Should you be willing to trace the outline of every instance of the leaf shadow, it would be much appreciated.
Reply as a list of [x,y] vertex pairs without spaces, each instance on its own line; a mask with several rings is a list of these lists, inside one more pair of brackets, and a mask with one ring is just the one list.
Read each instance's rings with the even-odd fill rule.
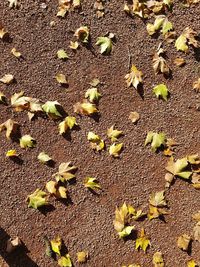
[[10,239],[10,235],[2,228],[0,226],[0,255],[8,265],[10,267],[40,267],[26,254],[29,252],[27,248],[23,242],[22,245],[22,246],[18,248],[14,251],[10,253],[7,253],[6,250],[6,242]]
[[48,205],[43,206],[39,208],[38,207],[39,212],[46,216],[47,214],[55,210],[55,208],[52,204],[48,204]]

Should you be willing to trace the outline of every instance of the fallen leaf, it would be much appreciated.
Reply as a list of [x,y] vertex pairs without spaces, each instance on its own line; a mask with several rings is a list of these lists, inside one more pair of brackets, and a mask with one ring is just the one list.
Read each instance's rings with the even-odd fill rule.
[[18,157],[17,151],[14,149],[12,150],[8,150],[6,153],[6,157],[12,157],[10,158],[14,157]]
[[58,184],[59,183],[54,181],[50,181],[46,183],[46,189],[49,193],[53,195],[57,198],[60,199],[64,198],[65,200],[67,197],[67,188],[63,186],[59,186]]
[[6,252],[9,253],[13,252],[15,249],[23,245],[22,242],[19,237],[17,237],[13,239],[11,238],[7,241],[6,248]]
[[86,44],[88,43],[89,39],[89,30],[87,26],[82,26],[76,30],[74,35],[78,38],[77,39]]
[[179,67],[181,67],[185,65],[186,63],[186,61],[182,58],[177,58],[173,61],[175,62],[173,63]]
[[193,230],[194,240],[198,241],[199,243],[200,241],[200,222],[196,222],[198,223],[194,226]]
[[98,182],[96,178],[88,177],[86,177],[84,184],[85,187],[90,189],[95,190],[101,189],[101,187]]
[[98,91],[98,89],[94,87],[95,88],[91,88],[87,90],[85,94],[85,98],[88,98],[90,102],[95,103],[93,102],[98,102],[98,101],[101,97],[101,95]]
[[136,123],[140,118],[140,116],[138,112],[130,112],[129,119],[134,123]]
[[85,101],[81,103],[81,102],[76,103],[74,106],[74,112],[79,114],[86,115],[91,115],[95,113],[98,113],[98,111],[95,104]]
[[100,53],[103,54],[107,54],[111,53],[112,49],[112,39],[108,37],[98,37],[96,44],[96,45],[100,46]]
[[57,101],[47,101],[43,106],[42,104],[42,108],[44,112],[46,112],[47,115],[53,119],[58,119],[56,118],[62,117],[62,116],[58,110],[60,108],[61,108],[60,102],[59,104]]
[[178,51],[188,52],[189,48],[188,45],[192,45],[193,47],[198,48],[199,46],[198,42],[196,38],[198,34],[194,30],[189,27],[186,27],[182,33],[178,38],[175,43],[175,47],[176,47]]
[[31,208],[37,209],[43,206],[48,205],[48,202],[46,198],[47,195],[46,192],[43,191],[39,189],[37,189],[34,193],[30,194],[27,198],[28,203],[28,207],[33,207]]
[[59,134],[61,135],[65,133],[70,129],[71,130],[76,124],[77,126],[76,118],[71,116],[68,116],[64,119],[65,120],[60,123],[59,124],[58,129],[59,127]]
[[100,84],[100,80],[98,78],[94,78],[89,84],[93,87],[95,87],[95,88]]
[[164,58],[164,54],[165,52],[160,46],[162,45],[159,45],[157,52],[154,54],[153,59],[153,68],[156,74],[161,73],[166,74],[164,75],[169,75],[171,70],[166,61]]
[[59,49],[57,52],[57,57],[60,59],[64,59],[64,60],[69,58],[69,57],[65,50],[63,49]]
[[157,98],[161,98],[166,101],[168,100],[169,91],[168,90],[167,86],[164,84],[160,84],[158,85],[153,88],[153,92],[156,96]]
[[162,253],[160,252],[156,252],[155,254],[154,252],[153,259],[153,263],[154,267],[164,267],[165,266],[164,261],[162,255]]
[[160,146],[165,146],[166,142],[166,135],[164,133],[160,132],[161,133],[152,132],[148,132],[145,142],[145,146],[149,144],[150,143],[151,143],[151,147],[153,152],[156,152],[158,148],[162,147]]
[[40,162],[45,164],[52,160],[52,158],[48,156],[50,155],[46,154],[48,153],[43,152],[39,153],[38,157],[37,157]]
[[152,193],[150,197],[149,202],[152,206],[159,207],[161,208],[166,206],[167,204],[165,198],[165,191],[158,191],[160,192]]
[[90,131],[91,132],[89,132],[87,137],[88,141],[90,141],[91,148],[97,151],[100,151],[104,149],[105,144],[103,140],[97,135],[94,133]]
[[11,119],[8,119],[8,120],[0,125],[0,132],[2,132],[5,128],[6,132],[6,138],[8,139],[12,139],[18,132],[20,125],[16,122]]
[[114,157],[119,157],[119,155],[121,152],[123,145],[123,143],[115,144],[114,142],[109,148],[109,154]]
[[20,52],[15,49],[17,48],[13,48],[11,51],[11,52],[15,57],[20,58],[21,57],[21,53]]
[[196,189],[200,189],[200,175],[196,173],[194,173],[193,172],[191,181],[192,183],[194,188]]
[[62,85],[67,85],[68,83],[68,82],[65,75],[63,74],[57,74],[55,78],[56,78],[57,82]]
[[193,88],[196,92],[200,92],[200,78],[193,83]]
[[58,172],[57,173],[53,175],[58,183],[58,181],[64,182],[72,179],[76,177],[75,176],[74,172],[76,172],[77,168],[77,167],[72,165],[71,162],[66,162],[68,163],[61,163],[59,166]]
[[53,252],[59,255],[61,255],[61,252],[60,252],[62,244],[62,240],[59,236],[54,239],[50,241],[52,250]]
[[128,87],[132,86],[131,85],[136,89],[139,87],[137,86],[143,82],[142,78],[143,74],[143,73],[136,68],[136,66],[132,65],[130,73],[125,76],[125,79]]
[[124,238],[130,235],[132,231],[135,227],[136,226],[125,226],[122,231],[118,232],[118,234],[120,238]]
[[170,173],[166,173],[165,178],[166,183],[165,186],[167,188],[169,188],[174,179],[174,175]]
[[150,245],[151,245],[150,240],[146,237],[144,228],[142,228],[140,234],[140,238],[139,236],[136,240],[136,242],[135,246],[136,250],[141,248],[145,253],[147,249]]
[[192,215],[192,218],[197,221],[199,222],[200,220],[200,211],[198,211],[198,212]]
[[6,104],[6,99],[7,99],[5,95],[1,92],[0,93],[0,104]]
[[187,267],[198,267],[197,263],[192,259],[193,260],[188,261],[187,263]]
[[78,42],[76,40],[75,42],[71,41],[70,42],[69,48],[71,48],[73,50],[77,50],[79,46]]
[[107,134],[108,138],[110,138],[112,142],[114,142],[118,140],[118,139],[123,133],[122,131],[115,129],[114,130],[114,125],[112,126],[107,130]]
[[1,27],[0,28],[0,38],[2,39],[8,34],[6,30],[5,32],[5,29]]
[[14,80],[14,76],[11,74],[6,74],[0,79],[0,83],[1,82],[5,84],[11,84]]
[[181,34],[183,35],[180,35],[177,39],[175,43],[175,46],[178,51],[181,50],[179,51],[187,52],[189,48],[187,44],[187,37],[186,39],[185,35]]
[[25,135],[21,137],[20,140],[20,147],[23,148],[30,148],[35,147],[36,143],[36,140],[29,135]]
[[58,265],[61,267],[72,267],[73,266],[71,260],[70,255],[68,254],[65,255],[67,256],[62,256],[58,261]]
[[179,236],[177,242],[177,244],[178,248],[183,249],[181,250],[187,251],[189,247],[189,245],[191,241],[190,235],[189,237],[187,234],[182,234],[184,235]]
[[192,174],[192,172],[191,171],[187,171],[187,168],[189,164],[188,165],[188,161],[187,158],[178,159],[175,163],[173,159],[174,158],[170,158],[170,160],[169,160],[167,165],[166,170],[173,174],[174,176],[178,176],[185,179],[189,179]]
[[82,251],[78,252],[77,253],[77,259],[78,263],[86,263],[88,258],[88,252]]
[[9,8],[17,7],[18,3],[17,0],[8,0],[9,4]]

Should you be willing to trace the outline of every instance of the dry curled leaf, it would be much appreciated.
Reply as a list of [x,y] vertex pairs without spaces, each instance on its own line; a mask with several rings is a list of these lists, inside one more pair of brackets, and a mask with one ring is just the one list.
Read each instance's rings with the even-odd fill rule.
[[67,188],[63,186],[61,186],[57,183],[59,182],[54,181],[50,181],[46,183],[46,190],[51,194],[55,196],[56,198],[61,199],[66,199],[67,197]]
[[65,254],[67,255],[61,257],[58,261],[58,265],[61,267],[72,267],[73,266],[72,263],[71,259],[69,254]]
[[56,101],[47,101],[43,106],[42,104],[42,108],[45,113],[46,111],[46,113],[49,117],[53,119],[56,119],[63,116],[61,114],[58,110],[62,108],[61,104]]
[[58,9],[57,16],[60,17],[65,17],[66,13],[70,11],[72,11],[76,8],[79,8],[81,5],[80,0],[59,0],[58,3],[59,4]]
[[11,84],[14,80],[14,76],[11,74],[6,74],[0,79],[0,83],[1,82],[5,84]]
[[130,112],[129,119],[134,123],[136,123],[140,118],[140,116],[138,112]]
[[13,239],[11,237],[7,242],[6,247],[6,251],[7,253],[11,253],[13,251],[17,248],[21,246],[22,246],[22,242],[19,237],[17,237]]
[[90,141],[91,148],[97,151],[100,151],[104,149],[105,145],[104,141],[97,135],[95,133],[91,132],[89,132],[87,137],[88,141]]
[[55,76],[55,77],[58,83],[62,85],[67,85],[68,83],[68,82],[65,75],[60,73]]
[[0,132],[3,132],[1,131],[6,130],[6,137],[7,139],[11,139],[18,133],[19,127],[20,125],[16,122],[11,119],[8,119],[8,120],[0,125]]
[[15,149],[11,150],[8,150],[6,153],[6,157],[12,158],[13,157],[18,157],[19,155]]
[[52,250],[53,252],[59,255],[61,255],[61,252],[60,252],[62,244],[62,240],[59,236],[54,239],[50,241]]
[[73,50],[77,50],[79,46],[78,42],[76,40],[75,42],[71,41],[70,42],[69,48],[71,48]]
[[184,235],[179,236],[177,242],[177,244],[178,248],[183,249],[181,250],[187,251],[189,247],[189,245],[191,241],[191,237],[186,234],[182,234]]
[[166,74],[164,75],[169,75],[171,70],[170,69],[170,68],[167,63],[164,57],[165,52],[160,46],[160,44],[157,51],[154,55],[153,58],[153,68],[156,74],[161,73]]
[[199,243],[200,241],[200,222],[196,222],[198,223],[194,226],[193,230],[194,240],[198,241]]
[[0,27],[0,38],[2,39],[8,34],[6,30],[4,28]]
[[83,43],[87,44],[89,40],[89,34],[90,36],[89,29],[87,26],[82,26],[76,30],[74,35],[76,36],[78,40],[79,40]]
[[174,64],[179,67],[181,67],[185,65],[186,63],[186,61],[182,58],[177,58],[174,60]]
[[20,52],[15,49],[17,48],[13,48],[11,51],[11,52],[16,58],[20,58],[21,57],[21,53]]
[[128,87],[132,86],[131,85],[136,89],[139,87],[137,86],[143,82],[142,78],[143,74],[143,73],[137,69],[135,65],[132,65],[130,72],[130,73],[125,76],[125,79]]

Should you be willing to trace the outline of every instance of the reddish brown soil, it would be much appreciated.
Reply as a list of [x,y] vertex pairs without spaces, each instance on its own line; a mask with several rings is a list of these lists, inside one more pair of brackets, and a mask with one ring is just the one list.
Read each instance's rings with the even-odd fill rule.
[[[30,123],[25,112],[19,113],[13,112],[8,106],[0,105],[0,124],[11,117],[20,123],[22,134],[30,134],[38,141],[35,149],[21,150],[18,144],[7,141],[4,134],[0,134],[0,166],[1,170],[0,189],[0,260],[1,266],[21,267],[44,266],[57,266],[56,262],[44,255],[43,235],[53,238],[58,235],[62,236],[76,267],[76,251],[89,250],[90,258],[86,266],[108,267],[126,265],[136,262],[144,266],[152,266],[152,255],[158,250],[162,251],[167,267],[183,267],[191,257],[200,260],[199,252],[200,246],[199,242],[193,242],[191,255],[179,250],[176,244],[177,236],[184,233],[191,234],[194,223],[190,215],[199,210],[200,193],[187,183],[178,179],[167,195],[170,209],[165,222],[156,220],[134,223],[139,231],[143,225],[153,244],[146,254],[134,250],[134,240],[119,240],[113,226],[114,213],[116,205],[121,205],[124,201],[146,210],[150,193],[162,189],[165,183],[164,178],[167,159],[161,153],[155,154],[143,145],[148,130],[162,131],[180,143],[175,152],[179,158],[187,154],[199,152],[200,146],[199,128],[200,114],[198,110],[200,106],[199,95],[192,91],[192,84],[200,75],[199,54],[192,50],[186,55],[176,51],[172,44],[166,47],[168,60],[173,72],[173,77],[167,80],[161,75],[155,76],[152,67],[152,56],[161,39],[148,37],[144,22],[139,17],[129,18],[123,11],[123,1],[110,1],[106,5],[106,16],[100,20],[96,18],[92,0],[83,1],[83,13],[74,12],[62,19],[56,17],[57,1],[46,1],[48,6],[47,10],[41,9],[39,0],[22,0],[20,9],[9,9],[6,1],[0,1],[0,14],[1,22],[8,31],[12,39],[10,42],[0,41],[0,77],[9,72],[15,75],[17,83],[7,86],[1,85],[0,90],[9,96],[23,89],[26,95],[39,98],[43,101],[58,100],[70,115],[74,115],[73,104],[82,99],[90,81],[95,77],[99,77],[103,84],[100,89],[103,96],[99,103],[100,117],[98,122],[88,117],[76,117],[80,126],[80,131],[72,131],[71,140],[67,140],[58,135],[57,123],[49,119],[38,118]],[[80,168],[77,173],[77,183],[68,187],[71,203],[67,205],[55,200],[50,201],[55,208],[44,213],[28,208],[25,200],[28,194],[44,186],[61,162],[71,161]],[[124,132],[123,141],[124,149],[119,159],[112,159],[106,151],[96,155],[89,146],[86,137],[90,129],[105,138],[107,128],[114,124]],[[179,35],[187,25],[199,32],[200,26],[200,4],[189,8],[182,8],[179,1],[175,1],[173,12],[168,15]],[[144,99],[132,88],[127,89],[123,76],[128,73],[128,45],[132,56],[132,61],[144,74]],[[93,46],[89,49],[82,47],[74,54],[68,47],[70,40],[74,39],[72,31],[82,25],[88,25],[91,31],[91,41]],[[111,56],[101,56],[95,44],[95,39],[108,31],[115,33],[117,40]],[[27,248],[27,253],[20,252],[8,257],[5,252],[5,243],[9,236],[20,236]],[[152,94],[152,87],[160,82],[165,82],[172,94],[168,102],[159,101]],[[98,195],[92,194],[83,187],[82,182],[87,175],[98,178],[104,190]],[[36,156],[42,151],[46,151],[56,162],[55,168],[51,168],[39,163]],[[5,151],[16,148],[21,155],[21,165],[4,158]],[[57,72],[64,72],[69,78],[69,89],[59,87],[54,77]],[[60,47],[66,49],[70,55],[70,60],[63,62],[55,58],[55,54]],[[131,110],[141,113],[141,119],[136,126],[127,119]],[[183,56],[188,64],[182,68],[174,67],[173,60],[178,56]],[[24,59],[18,60],[11,55],[10,51],[14,46],[23,54]],[[49,24],[53,20],[57,23],[52,29]]]

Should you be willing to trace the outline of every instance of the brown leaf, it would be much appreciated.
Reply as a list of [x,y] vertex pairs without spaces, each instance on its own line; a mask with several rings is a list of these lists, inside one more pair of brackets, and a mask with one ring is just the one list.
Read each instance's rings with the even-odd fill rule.
[[4,130],[5,128],[6,130],[6,137],[7,139],[11,139],[18,131],[19,127],[19,124],[11,119],[8,119],[8,120],[0,125],[0,132]]

